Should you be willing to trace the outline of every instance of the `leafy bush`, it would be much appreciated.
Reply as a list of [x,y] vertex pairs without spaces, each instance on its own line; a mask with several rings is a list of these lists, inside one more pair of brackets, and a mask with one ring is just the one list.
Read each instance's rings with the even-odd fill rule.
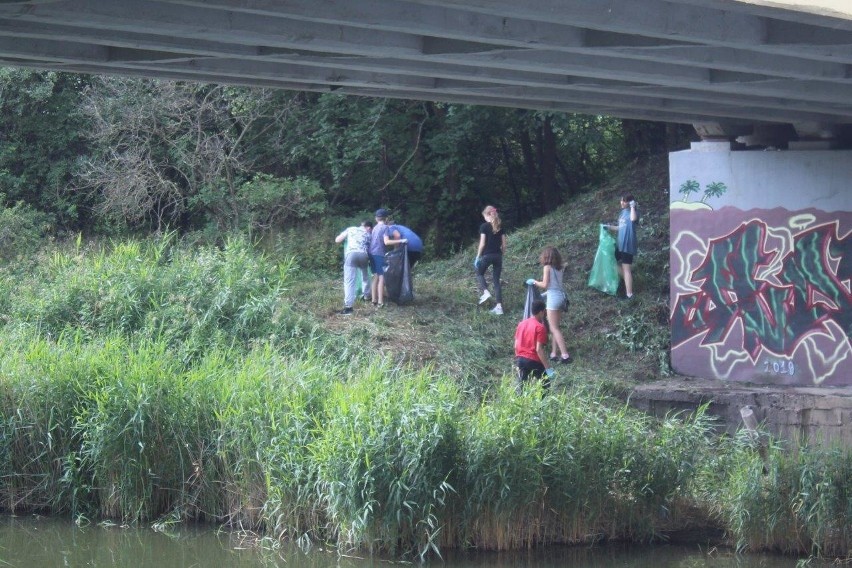
[[[49,219],[47,215],[35,209],[21,201],[10,207],[0,207],[0,259],[8,261],[30,254],[43,245],[43,239],[49,228]],[[0,195],[0,203],[5,200],[4,196]]]
[[339,218],[333,218],[321,217],[312,219],[308,222],[304,222],[276,230],[269,239],[269,246],[276,257],[294,258],[301,270],[306,272],[319,271],[339,270],[343,260],[343,250],[341,245],[334,242],[334,237],[347,226],[358,225],[360,221],[343,220]]
[[242,184],[239,188],[236,205],[245,211],[240,215],[243,220],[241,229],[254,232],[280,226],[286,223],[301,222],[313,219],[324,213],[326,209],[325,192],[317,181],[302,177],[283,179],[266,174],[257,174],[254,178]]

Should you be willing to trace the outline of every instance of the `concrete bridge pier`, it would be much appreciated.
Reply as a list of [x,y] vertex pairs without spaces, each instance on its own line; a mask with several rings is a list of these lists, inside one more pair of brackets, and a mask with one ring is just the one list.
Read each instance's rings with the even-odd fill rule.
[[852,150],[833,150],[834,138],[787,141],[750,150],[746,143],[755,131],[731,141],[721,136],[692,144],[690,149],[670,154],[670,291],[671,353],[673,369],[692,380],[639,387],[632,397],[633,404],[657,414],[711,402],[710,410],[723,418],[729,429],[740,424],[739,408],[749,404],[774,434],[797,439],[852,442],[852,210]]

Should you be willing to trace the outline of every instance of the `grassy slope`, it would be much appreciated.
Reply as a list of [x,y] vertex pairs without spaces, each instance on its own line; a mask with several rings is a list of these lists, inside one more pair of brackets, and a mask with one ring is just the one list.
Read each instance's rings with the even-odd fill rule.
[[[667,156],[661,156],[629,164],[609,184],[577,197],[545,217],[509,235],[503,274],[505,316],[494,316],[476,305],[478,296],[472,269],[473,244],[452,259],[421,263],[415,274],[416,304],[402,307],[391,304],[381,311],[359,303],[353,316],[344,317],[335,314],[342,304],[342,278],[334,274],[300,282],[293,293],[297,306],[317,318],[327,330],[357,339],[400,362],[417,366],[428,365],[457,378],[472,391],[483,391],[512,370],[514,328],[522,316],[526,278],[542,276],[536,259],[544,246],[555,245],[568,263],[565,285],[572,303],[562,326],[574,364],[557,368],[559,382],[592,381],[623,390],[640,381],[654,380],[668,371],[669,212]],[[633,192],[639,204],[642,217],[639,235],[641,252],[634,267],[636,300],[625,303],[586,286],[597,245],[600,222],[615,222],[619,208],[619,195]]]

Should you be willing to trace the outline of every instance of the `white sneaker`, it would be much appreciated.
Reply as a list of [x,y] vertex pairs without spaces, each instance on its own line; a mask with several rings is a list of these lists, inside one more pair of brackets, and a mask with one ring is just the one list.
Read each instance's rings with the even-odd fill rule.
[[486,289],[482,294],[480,297],[478,302],[480,305],[487,301],[492,296],[490,292]]
[[491,313],[497,315],[503,315],[503,309],[501,305],[497,305],[497,306],[490,310]]

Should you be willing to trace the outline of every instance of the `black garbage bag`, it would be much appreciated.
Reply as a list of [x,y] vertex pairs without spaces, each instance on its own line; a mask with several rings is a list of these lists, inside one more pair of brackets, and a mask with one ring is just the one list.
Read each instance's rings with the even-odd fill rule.
[[412,278],[408,261],[408,256],[407,245],[404,245],[385,254],[385,260],[386,265],[384,275],[385,285],[388,299],[400,305],[410,304],[414,299],[414,295]]
[[532,285],[526,285],[526,297],[524,307],[524,314],[523,318],[526,319],[532,316],[532,304],[537,300],[543,300],[543,297],[536,286]]

